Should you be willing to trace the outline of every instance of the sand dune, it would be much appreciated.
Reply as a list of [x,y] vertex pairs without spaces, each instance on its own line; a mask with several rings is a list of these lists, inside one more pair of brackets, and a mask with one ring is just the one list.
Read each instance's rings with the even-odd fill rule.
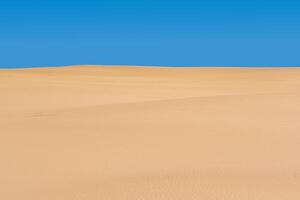
[[192,68],[76,66],[72,67],[0,70],[0,199],[13,200],[94,200],[98,199],[113,200],[174,200],[178,199],[235,200],[296,200],[300,198],[300,68]]

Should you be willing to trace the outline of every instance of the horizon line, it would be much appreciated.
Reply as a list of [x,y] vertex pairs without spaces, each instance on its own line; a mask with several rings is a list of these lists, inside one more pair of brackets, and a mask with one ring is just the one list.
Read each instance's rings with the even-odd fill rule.
[[242,66],[232,65],[234,66],[226,65],[217,65],[189,66],[182,66],[162,65],[139,65],[115,64],[110,65],[108,64],[73,64],[69,65],[58,65],[40,66],[20,67],[0,67],[0,70],[17,69],[33,69],[50,68],[54,68],[73,67],[135,67],[164,68],[299,68],[300,66],[254,66],[248,65],[250,66],[246,66],[240,65]]

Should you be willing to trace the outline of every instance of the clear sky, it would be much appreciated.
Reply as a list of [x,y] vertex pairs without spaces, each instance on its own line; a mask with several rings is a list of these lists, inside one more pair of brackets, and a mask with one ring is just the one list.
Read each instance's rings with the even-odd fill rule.
[[0,0],[0,67],[22,67],[85,64],[161,65],[174,66],[300,66],[300,2],[295,0],[197,0],[65,0]]

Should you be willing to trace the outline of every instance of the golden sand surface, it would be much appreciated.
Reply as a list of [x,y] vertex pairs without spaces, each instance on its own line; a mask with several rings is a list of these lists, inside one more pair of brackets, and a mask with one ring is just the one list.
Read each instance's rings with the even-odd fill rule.
[[300,200],[300,68],[189,68],[106,66],[72,66],[64,67],[0,70],[0,199],[7,200],[200,200]]

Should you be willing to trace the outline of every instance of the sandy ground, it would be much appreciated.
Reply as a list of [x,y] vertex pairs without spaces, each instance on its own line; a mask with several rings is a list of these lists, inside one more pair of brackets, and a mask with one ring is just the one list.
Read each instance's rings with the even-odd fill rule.
[[0,70],[0,199],[9,200],[158,200],[300,200],[300,68],[241,69],[237,68],[170,68],[78,66],[74,67],[7,70]]

